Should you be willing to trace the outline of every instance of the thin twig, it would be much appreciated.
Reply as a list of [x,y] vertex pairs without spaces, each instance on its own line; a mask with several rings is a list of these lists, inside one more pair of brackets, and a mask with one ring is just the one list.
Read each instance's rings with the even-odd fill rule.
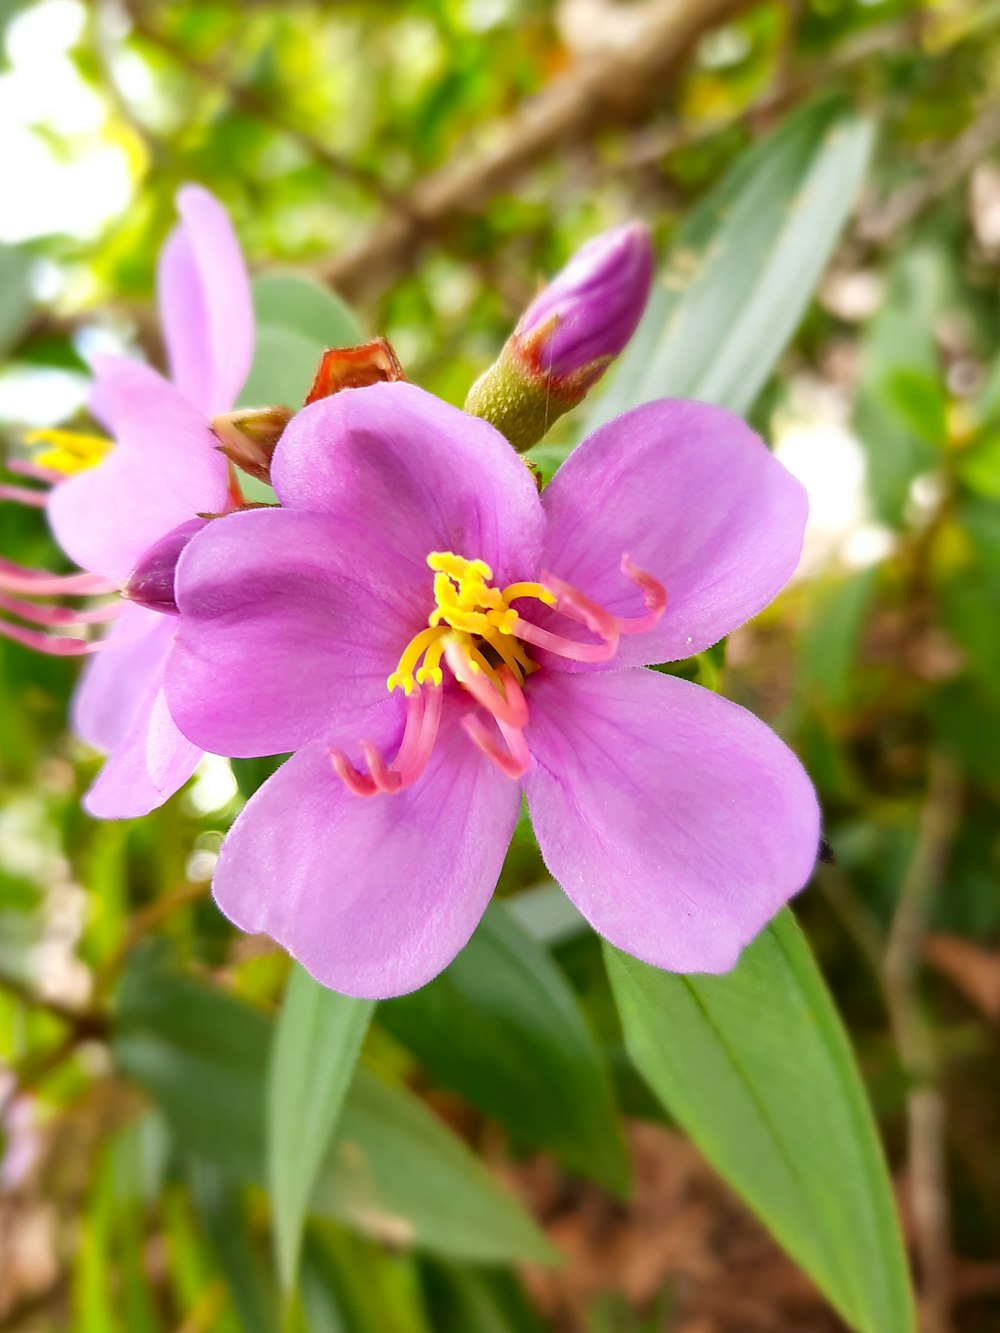
[[907,1098],[908,1128],[908,1177],[921,1274],[921,1310],[925,1333],[947,1333],[951,1326],[949,1215],[944,1140],[945,1106],[936,1081],[937,1067],[932,1034],[922,1011],[916,984],[928,922],[960,815],[961,787],[959,770],[951,756],[935,750],[931,753],[927,796],[922,809],[915,848],[904,877],[885,952],[883,972],[886,998],[899,1058],[910,1088]]

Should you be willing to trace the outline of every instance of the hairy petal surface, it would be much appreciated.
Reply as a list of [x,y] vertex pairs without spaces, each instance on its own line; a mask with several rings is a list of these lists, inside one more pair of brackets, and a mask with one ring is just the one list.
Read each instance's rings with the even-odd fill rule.
[[253,355],[254,321],[248,278],[240,247],[225,209],[209,192],[197,186],[187,186],[178,191],[177,206],[181,221],[162,249],[158,267],[158,301],[172,379],[178,390],[208,418],[231,409],[246,379]]
[[350,995],[383,999],[418,988],[439,973],[467,942],[491,897],[517,817],[521,792],[472,746],[456,724],[456,710],[446,709],[442,730],[425,774],[415,785],[396,795],[365,798],[352,795],[335,775],[325,745],[313,744],[291,758],[248,803],[225,841],[216,872],[213,892],[220,907],[239,928],[275,937],[320,983]]
[[83,568],[122,583],[143,553],[167,532],[202,512],[222,512],[229,503],[227,465],[202,414],[150,367],[122,358],[97,358],[94,367],[102,409],[115,428],[117,445],[102,463],[57,485],[49,498],[48,513],[55,536],[68,555]]
[[359,723],[371,708],[388,698],[386,681],[411,637],[422,627],[433,604],[431,571],[402,563],[363,526],[332,514],[263,509],[229,515],[213,522],[189,543],[178,562],[174,592],[182,616],[166,677],[171,709],[182,731],[207,750],[236,757],[281,753]]
[[[805,490],[741,419],[722,409],[693,401],[669,400],[643,405],[606,424],[580,444],[558,471],[542,497],[549,523],[543,566],[619,616],[642,615],[642,597],[619,571],[623,552],[666,587],[669,599],[666,612],[653,631],[623,639],[613,661],[596,668],[603,670],[682,659],[704,650],[766,606],[793,573],[800,554],[807,509]],[[570,670],[595,670],[593,666],[560,666]]]
[[542,543],[544,518],[533,476],[505,439],[488,423],[468,415],[412,385],[400,382],[344,391],[310,405],[294,417],[279,442],[271,468],[272,483],[283,505],[295,509],[348,511],[396,552],[399,560],[423,567],[428,552],[447,549],[467,558],[487,560],[498,582],[533,577]]
[[632,670],[618,673],[537,677],[531,690],[532,721],[527,735],[535,764],[524,780],[534,827],[546,865],[593,927],[618,947],[655,966],[677,972],[724,972],[733,966],[741,949],[808,879],[816,859],[820,816],[813,787],[794,753],[750,712],[696,685],[652,671]]

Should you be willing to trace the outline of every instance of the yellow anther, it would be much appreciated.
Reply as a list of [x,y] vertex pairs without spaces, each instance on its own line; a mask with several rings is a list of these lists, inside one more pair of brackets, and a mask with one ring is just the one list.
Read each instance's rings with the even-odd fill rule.
[[41,453],[36,455],[34,461],[40,466],[68,475],[73,475],[98,465],[110,453],[114,443],[102,437],[55,429],[39,429],[25,435],[26,443],[33,446],[44,445],[50,446]]
[[428,616],[428,627],[417,634],[407,646],[396,669],[386,682],[390,691],[400,686],[409,695],[418,684],[443,684],[442,658],[447,645],[456,645],[472,673],[484,675],[502,693],[503,685],[496,664],[503,663],[519,682],[537,668],[516,636],[519,614],[508,604],[515,598],[532,598],[550,606],[557,599],[543,584],[532,582],[513,583],[502,590],[490,584],[493,576],[490,566],[482,560],[471,560],[451,552],[431,552],[426,563],[434,573],[433,590],[435,605]]
[[547,605],[554,605],[556,601],[555,595],[541,583],[535,582],[520,582],[509,585],[503,589],[502,597],[504,602],[508,603],[517,598],[532,598],[540,601]]
[[398,686],[402,687],[407,695],[411,693],[415,685],[413,670],[422,655],[447,633],[446,629],[429,627],[419,633],[411,640],[399,661],[395,672],[387,678],[387,688],[391,691]]

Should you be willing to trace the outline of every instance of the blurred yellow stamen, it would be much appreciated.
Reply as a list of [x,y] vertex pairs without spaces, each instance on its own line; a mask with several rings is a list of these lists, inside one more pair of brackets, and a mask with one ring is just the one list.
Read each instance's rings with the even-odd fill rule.
[[434,574],[433,589],[436,606],[429,612],[428,627],[415,635],[404,651],[396,668],[386,683],[390,691],[400,686],[408,696],[418,684],[440,685],[444,679],[440,663],[449,644],[458,646],[472,673],[484,675],[501,692],[503,688],[497,668],[505,664],[519,684],[537,667],[515,635],[518,616],[509,603],[516,598],[531,598],[551,606],[557,601],[553,593],[541,583],[519,582],[500,589],[492,585],[493,572],[485,561],[467,559],[450,552],[431,552],[426,560]]
[[27,444],[34,446],[50,446],[35,456],[33,461],[39,466],[70,476],[97,466],[110,453],[114,442],[102,437],[55,429],[41,429],[30,432],[25,438]]

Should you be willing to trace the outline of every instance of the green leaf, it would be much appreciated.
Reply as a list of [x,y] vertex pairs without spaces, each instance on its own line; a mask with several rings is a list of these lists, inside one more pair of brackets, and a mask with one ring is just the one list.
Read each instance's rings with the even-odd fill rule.
[[118,1026],[113,1048],[118,1065],[148,1091],[160,1105],[183,1148],[213,1162],[238,1179],[262,1179],[264,1148],[265,1065],[272,1027],[266,1016],[223,992],[169,970],[157,950],[141,950],[132,956],[118,995]]
[[841,1022],[803,936],[787,909],[747,948],[735,970],[726,976],[682,976],[662,972],[606,947],[607,964],[631,1058],[667,1108],[718,1171],[750,1205],[792,1257],[813,1278],[850,1327],[865,1333],[910,1333],[915,1324],[905,1257],[888,1174],[868,1102]]
[[337,1136],[312,1202],[316,1213],[341,1221],[370,1236],[395,1245],[411,1244],[441,1255],[485,1263],[552,1262],[557,1254],[519,1203],[505,1192],[470,1150],[410,1092],[384,1083],[361,1065],[343,1110]]
[[[554,1253],[520,1203],[506,1193],[464,1144],[411,1093],[382,1083],[360,1067],[345,1099],[337,1133],[322,1167],[310,1211],[345,1222],[363,1233],[412,1243],[437,1253],[492,1262],[551,1259]],[[231,995],[170,970],[157,950],[138,950],[129,963],[118,998],[118,1029],[113,1048],[118,1065],[157,1101],[186,1155],[206,1160],[232,1181],[262,1183],[265,1176],[266,1074],[272,1030],[269,1018]]]
[[745,413],[752,405],[798,325],[853,206],[871,154],[874,127],[836,102],[823,102],[786,119],[778,129],[737,160],[725,177],[685,219],[638,331],[587,419],[588,431],[637,404],[668,396],[691,397]]
[[17,342],[29,324],[32,310],[32,299],[29,279],[30,271],[30,260],[25,252],[13,247],[0,244],[0,357],[4,356]]
[[628,1188],[628,1162],[612,1096],[610,1076],[571,987],[544,948],[515,919],[504,903],[492,904],[468,945],[443,974],[419,991],[379,1006],[379,1020],[418,1057],[432,1079],[460,1094],[504,1125],[518,1143],[550,1148],[567,1167],[594,1178],[619,1195]]
[[272,1275],[261,1263],[250,1232],[243,1202],[238,1191],[214,1163],[195,1159],[188,1165],[197,1210],[228,1286],[236,1315],[245,1333],[273,1333],[278,1325],[278,1307]]
[[294,1284],[303,1225],[319,1167],[326,1154],[374,1007],[373,1003],[344,996],[322,987],[302,967],[294,967],[273,1041],[269,1074],[268,1124],[268,1165],[279,1272],[286,1290]]
[[327,288],[298,273],[271,273],[253,279],[252,295],[256,327],[254,358],[248,379],[239,401],[242,406],[301,405],[313,382],[322,354],[327,348],[354,345],[364,340],[362,331],[348,307]]

